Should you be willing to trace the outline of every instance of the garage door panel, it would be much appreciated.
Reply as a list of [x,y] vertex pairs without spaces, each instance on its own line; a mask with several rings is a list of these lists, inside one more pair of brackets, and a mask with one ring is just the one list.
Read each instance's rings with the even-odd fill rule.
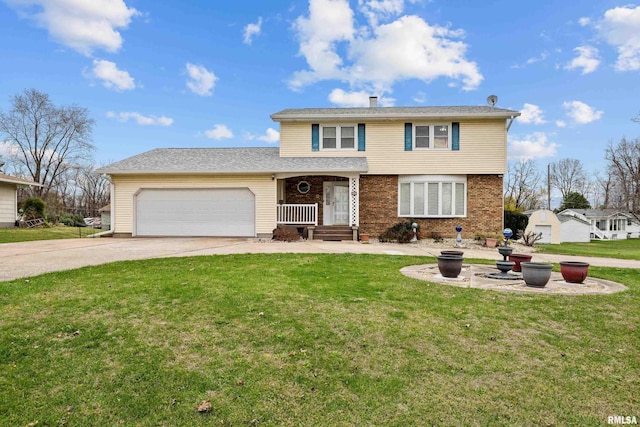
[[248,188],[239,189],[145,189],[140,191],[136,198],[136,236],[209,236],[250,237],[255,235],[255,196]]

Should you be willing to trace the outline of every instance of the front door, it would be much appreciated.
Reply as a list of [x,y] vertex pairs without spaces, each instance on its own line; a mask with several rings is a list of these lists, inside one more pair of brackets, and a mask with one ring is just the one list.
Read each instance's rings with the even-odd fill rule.
[[338,181],[336,182],[324,182],[323,186],[324,193],[323,210],[323,225],[349,225],[349,198],[348,183],[346,182]]

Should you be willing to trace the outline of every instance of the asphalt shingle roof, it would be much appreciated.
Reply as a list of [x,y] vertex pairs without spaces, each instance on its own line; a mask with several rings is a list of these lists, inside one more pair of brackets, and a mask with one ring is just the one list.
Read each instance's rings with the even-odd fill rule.
[[521,112],[487,106],[422,106],[420,107],[380,107],[346,108],[318,108],[286,109],[271,115],[272,120],[276,122],[326,120],[354,120],[359,119],[366,120],[415,119],[449,119],[472,118],[509,118],[519,116]]
[[5,173],[0,173],[0,182],[4,182],[23,185],[40,186],[41,186],[41,184],[33,182],[32,180],[25,179],[9,175],[3,174]]
[[98,169],[98,173],[113,174],[134,174],[138,173],[167,174],[174,173],[183,174],[187,173],[200,174],[235,174],[284,173],[288,172],[303,173],[336,172],[366,172],[368,168],[366,157],[279,157],[279,148],[268,148],[172,148],[156,149],[137,155]]

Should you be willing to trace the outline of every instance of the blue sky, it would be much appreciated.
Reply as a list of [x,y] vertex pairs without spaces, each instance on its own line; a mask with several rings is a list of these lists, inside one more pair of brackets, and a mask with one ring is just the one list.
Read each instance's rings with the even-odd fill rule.
[[640,125],[631,121],[640,111],[640,4],[626,1],[593,0],[518,2],[502,0],[473,1],[417,0],[206,1],[88,0],[0,0],[0,109],[8,110],[10,97],[28,87],[46,92],[57,105],[73,103],[88,108],[96,123],[93,136],[96,164],[106,164],[158,147],[277,146],[279,128],[268,116],[285,108],[366,106],[370,95],[378,95],[383,106],[436,105],[485,105],[488,94],[499,96],[498,106],[523,112],[509,132],[509,158],[533,158],[541,165],[564,158],[580,159],[589,173],[605,169],[604,150],[609,141],[639,137]]

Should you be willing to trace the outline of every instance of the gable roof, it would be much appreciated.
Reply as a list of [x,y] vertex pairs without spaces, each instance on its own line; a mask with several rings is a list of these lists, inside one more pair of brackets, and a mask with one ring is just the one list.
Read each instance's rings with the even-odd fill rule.
[[21,185],[38,186],[43,186],[40,184],[26,179],[0,173],[0,182],[4,182],[9,183]]
[[366,172],[368,168],[366,157],[280,157],[278,148],[266,147],[268,148],[175,148],[155,149],[123,160],[98,169],[99,173],[116,175],[123,174],[255,174],[292,172],[297,173],[344,172]]
[[276,122],[286,122],[322,120],[361,120],[376,121],[409,119],[438,119],[438,120],[467,118],[482,119],[515,118],[521,114],[517,111],[486,106],[422,106],[420,107],[373,107],[351,108],[318,108],[286,109],[271,115],[271,119]]
[[632,217],[631,213],[628,213],[614,209],[567,209],[559,213],[567,215],[565,212],[574,212],[582,215],[588,218],[605,218],[617,215],[621,215],[627,217]]
[[559,220],[561,223],[565,223],[571,221],[573,221],[581,223],[587,225],[591,225],[589,221],[586,220],[576,216],[570,215],[562,215],[558,214],[557,216]]

